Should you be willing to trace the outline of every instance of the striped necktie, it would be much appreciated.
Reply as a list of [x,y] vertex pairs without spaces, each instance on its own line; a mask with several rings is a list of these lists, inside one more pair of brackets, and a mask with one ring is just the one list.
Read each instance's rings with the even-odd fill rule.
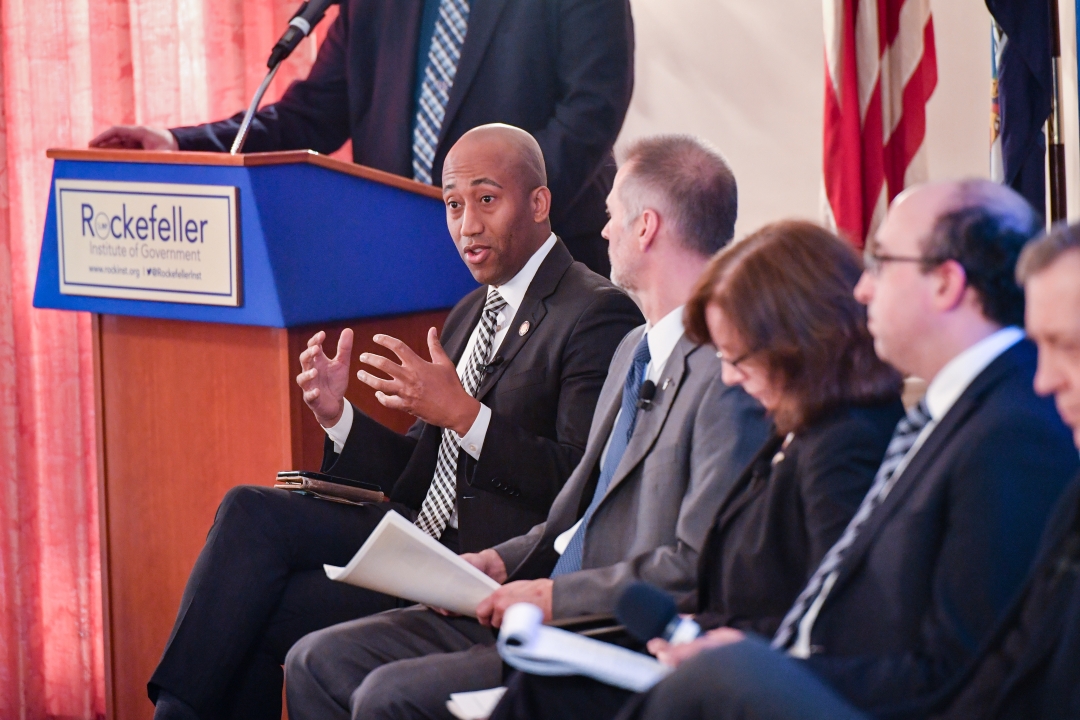
[[645,371],[651,357],[646,335],[641,340],[635,350],[632,364],[628,372],[624,385],[620,412],[611,433],[608,448],[593,497],[574,534],[550,576],[555,577],[580,570],[582,565],[585,533],[592,516],[603,498],[626,451],[635,426],[641,387],[645,379]]
[[796,635],[796,628],[823,591],[827,593],[833,581],[826,583],[826,579],[837,572],[846,553],[856,540],[860,530],[876,508],[882,503],[900,477],[897,472],[920,434],[932,418],[923,399],[900,420],[886,451],[885,457],[866,496],[839,540],[831,547],[783,620],[772,641],[772,648],[785,649],[789,647]]
[[413,148],[413,170],[415,179],[426,184],[432,184],[432,171],[437,145],[467,30],[470,8],[468,0],[441,0],[437,19],[422,83],[414,129]]
[[[442,431],[435,473],[415,524],[421,529],[436,539],[440,537],[453,512],[456,501],[456,489],[457,471],[460,448],[460,435],[445,427]],[[497,290],[491,286],[488,292],[486,303],[478,326],[476,339],[469,360],[460,376],[463,387],[468,394],[474,397],[484,375],[487,362],[491,356],[497,325],[497,315],[507,304]]]

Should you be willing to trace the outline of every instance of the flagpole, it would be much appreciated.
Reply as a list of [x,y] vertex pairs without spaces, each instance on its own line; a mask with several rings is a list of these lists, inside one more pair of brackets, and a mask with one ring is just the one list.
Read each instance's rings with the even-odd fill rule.
[[1063,99],[1061,93],[1061,49],[1058,4],[1058,0],[1047,0],[1049,13],[1052,78],[1051,112],[1047,120],[1047,131],[1049,170],[1050,224],[1066,220],[1067,210],[1065,146],[1062,134],[1063,120],[1062,111]]

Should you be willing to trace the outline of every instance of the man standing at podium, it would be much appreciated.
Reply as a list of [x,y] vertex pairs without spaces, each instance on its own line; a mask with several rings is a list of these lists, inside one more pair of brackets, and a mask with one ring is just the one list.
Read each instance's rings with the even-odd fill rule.
[[572,259],[564,244],[550,231],[550,200],[542,151],[529,133],[504,125],[480,127],[464,135],[448,154],[443,173],[448,226],[464,262],[482,286],[458,303],[447,318],[442,339],[430,330],[428,363],[395,338],[379,335],[374,339],[397,354],[401,364],[367,353],[359,359],[391,378],[387,380],[363,370],[358,374],[385,406],[410,411],[418,420],[405,436],[373,422],[345,400],[352,340],[352,331],[344,330],[333,359],[323,351],[324,333],[316,333],[301,356],[302,373],[297,377],[307,403],[327,432],[324,472],[379,484],[392,501],[358,508],[262,487],[236,487],[226,495],[185,589],[174,629],[148,688],[157,719],[280,718],[283,659],[293,643],[308,632],[398,606],[395,598],[327,580],[322,565],[345,565],[388,510],[396,510],[455,552],[478,551],[523,533],[545,518],[550,504],[582,456],[595,406],[612,357],[623,336],[642,321],[639,310],[623,292]]
[[[354,162],[433,184],[440,178],[447,151],[469,128],[496,122],[510,123],[532,133],[545,154],[552,197],[552,224],[574,257],[603,275],[609,272],[606,245],[599,234],[606,222],[604,201],[616,173],[611,150],[625,117],[633,86],[633,31],[629,0],[546,0],[344,0],[307,79],[292,84],[280,100],[257,112],[243,150],[253,152],[310,148],[322,153],[333,153],[351,138]],[[137,126],[112,127],[94,139],[90,146],[177,150],[228,151],[240,125],[240,114],[219,122],[173,129]]]

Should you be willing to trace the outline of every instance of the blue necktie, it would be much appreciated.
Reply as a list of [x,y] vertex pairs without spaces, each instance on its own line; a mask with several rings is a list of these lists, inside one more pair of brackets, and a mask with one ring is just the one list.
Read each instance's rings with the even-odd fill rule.
[[568,545],[551,574],[553,578],[563,574],[575,572],[581,569],[586,529],[593,514],[606,492],[627,448],[636,423],[640,390],[645,378],[645,370],[651,358],[646,335],[638,345],[635,351],[632,365],[628,372],[623,388],[621,409],[611,434],[608,448],[592,500]]
[[421,89],[414,129],[413,148],[413,169],[415,180],[429,184],[433,183],[431,174],[436,149],[467,29],[470,8],[468,0],[442,0],[440,6]]

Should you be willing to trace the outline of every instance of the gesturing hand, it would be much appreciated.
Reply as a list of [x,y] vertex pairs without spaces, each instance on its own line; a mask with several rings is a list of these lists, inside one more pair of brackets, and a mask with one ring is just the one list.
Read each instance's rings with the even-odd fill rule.
[[425,361],[400,340],[386,335],[375,335],[373,341],[394,352],[400,360],[401,365],[374,353],[362,353],[359,360],[391,376],[392,380],[384,380],[361,369],[356,376],[376,391],[376,397],[385,407],[405,411],[434,426],[453,430],[459,435],[466,435],[480,411],[480,403],[465,391],[460,381],[454,364],[442,348],[435,328],[429,328],[427,340],[432,363]]
[[296,381],[303,391],[303,399],[323,427],[332,427],[340,420],[344,406],[344,395],[348,385],[349,359],[353,344],[353,330],[346,328],[342,332],[338,341],[337,352],[334,358],[329,358],[322,349],[327,335],[324,331],[317,332],[308,342],[308,347],[300,354],[300,362],[303,371],[297,376]]

